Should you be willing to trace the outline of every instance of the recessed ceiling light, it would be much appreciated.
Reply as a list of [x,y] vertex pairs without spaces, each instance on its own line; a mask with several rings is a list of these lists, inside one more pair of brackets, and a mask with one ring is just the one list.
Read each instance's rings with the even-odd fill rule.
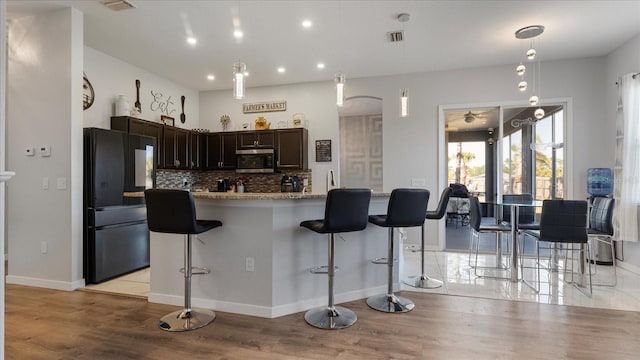
[[188,36],[187,41],[190,45],[196,45],[197,41],[198,40],[194,37],[189,37]]
[[240,30],[235,30],[233,34],[236,39],[244,38],[243,37],[243,32]]
[[208,76],[207,74],[207,79],[211,81],[215,79],[214,75],[210,74]]
[[287,70],[283,67],[280,67],[277,69],[278,73],[283,73]]
[[302,21],[302,26],[305,28],[310,28],[312,26],[312,22],[309,20],[306,19]]
[[317,66],[318,69],[323,69],[325,68],[325,64],[323,63],[318,63]]

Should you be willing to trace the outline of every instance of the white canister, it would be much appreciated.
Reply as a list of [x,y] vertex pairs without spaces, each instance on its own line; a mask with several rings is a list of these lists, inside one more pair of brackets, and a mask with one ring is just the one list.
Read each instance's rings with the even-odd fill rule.
[[118,95],[115,102],[115,116],[129,116],[130,108],[130,107],[129,103],[124,95]]

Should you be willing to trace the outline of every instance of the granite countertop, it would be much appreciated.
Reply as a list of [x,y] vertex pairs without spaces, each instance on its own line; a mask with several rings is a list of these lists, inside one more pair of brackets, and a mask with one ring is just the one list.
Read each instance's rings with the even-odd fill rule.
[[[212,199],[235,200],[266,200],[299,199],[322,199],[326,198],[326,193],[310,193],[294,192],[272,193],[253,193],[251,192],[247,193],[225,192],[227,193],[219,192],[195,191],[192,193],[194,198],[199,199]],[[125,192],[124,197],[144,197],[144,192]],[[374,192],[371,197],[388,197],[391,193],[381,192]]]

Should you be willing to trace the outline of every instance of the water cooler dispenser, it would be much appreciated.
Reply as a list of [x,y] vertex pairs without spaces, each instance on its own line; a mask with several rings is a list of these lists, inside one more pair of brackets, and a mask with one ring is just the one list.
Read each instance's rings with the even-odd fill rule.
[[[593,197],[608,197],[612,196],[613,190],[613,171],[609,168],[589,168],[587,174],[587,190],[590,195],[589,202],[591,204]],[[613,265],[613,255],[610,246],[602,242],[598,241],[595,244],[593,258],[596,259],[598,264],[607,265]]]

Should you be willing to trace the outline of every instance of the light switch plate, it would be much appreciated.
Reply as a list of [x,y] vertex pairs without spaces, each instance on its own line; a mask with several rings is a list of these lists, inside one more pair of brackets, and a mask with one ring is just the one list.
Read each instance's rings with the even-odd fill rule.
[[411,186],[416,187],[422,187],[426,186],[426,179],[422,178],[415,178],[411,180]]
[[49,189],[49,178],[47,177],[43,177],[42,180],[42,189],[47,190]]

